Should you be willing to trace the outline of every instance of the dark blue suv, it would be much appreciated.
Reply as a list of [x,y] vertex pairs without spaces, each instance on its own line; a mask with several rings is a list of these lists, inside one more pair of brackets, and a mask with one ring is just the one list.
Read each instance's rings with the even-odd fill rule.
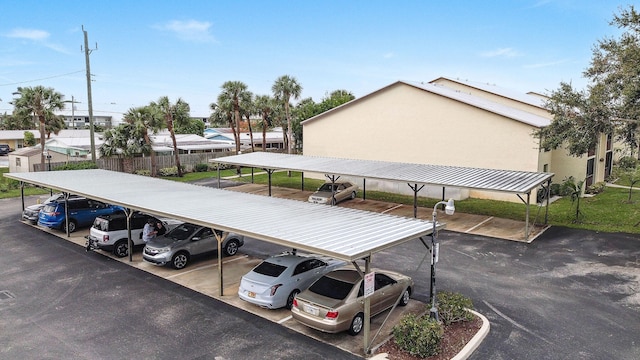
[[[102,215],[107,215],[125,211],[123,207],[106,204],[95,200],[83,198],[71,198],[67,200],[69,207],[68,211],[69,217],[69,233],[73,232],[80,227],[87,227],[93,224],[96,217]],[[45,204],[38,216],[38,225],[63,230],[65,229],[65,203],[63,199]]]

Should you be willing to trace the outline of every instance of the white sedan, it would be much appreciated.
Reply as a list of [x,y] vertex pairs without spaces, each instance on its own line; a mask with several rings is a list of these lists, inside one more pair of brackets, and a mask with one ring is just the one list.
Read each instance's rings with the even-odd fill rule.
[[308,254],[296,254],[287,252],[266,259],[242,277],[238,292],[239,297],[243,300],[270,309],[286,308],[291,309],[295,296],[302,291],[307,289],[312,283],[325,274],[344,265],[345,262],[324,256]]

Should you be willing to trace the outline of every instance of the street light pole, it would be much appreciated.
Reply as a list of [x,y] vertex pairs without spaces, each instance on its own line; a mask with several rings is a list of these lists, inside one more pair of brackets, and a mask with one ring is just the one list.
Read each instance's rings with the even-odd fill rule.
[[430,310],[430,318],[434,319],[439,322],[440,321],[438,311],[436,305],[436,283],[435,285],[436,264],[438,260],[439,248],[439,244],[437,241],[437,206],[445,204],[445,213],[448,215],[452,215],[455,211],[454,199],[449,199],[447,202],[441,201],[435,204],[433,208],[432,219],[431,250],[431,273],[430,296],[431,307]]

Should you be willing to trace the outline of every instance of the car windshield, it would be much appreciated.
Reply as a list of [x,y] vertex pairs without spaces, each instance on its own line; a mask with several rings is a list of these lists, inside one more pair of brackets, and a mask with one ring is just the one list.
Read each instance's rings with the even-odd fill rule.
[[354,284],[347,282],[343,281],[326,276],[323,276],[314,283],[308,290],[314,293],[334,299],[341,300],[345,299],[352,289]]
[[[318,190],[318,191],[322,191],[331,192],[332,190],[332,184],[330,183],[324,183]],[[334,186],[337,190],[337,185],[335,185]]]
[[283,272],[286,270],[286,267],[281,265],[276,264],[265,261],[264,261],[256,267],[253,271],[260,274],[272,277],[277,277]]
[[181,225],[175,228],[165,235],[167,237],[175,240],[178,241],[187,239],[190,235],[194,233],[198,226],[191,224],[181,224]]

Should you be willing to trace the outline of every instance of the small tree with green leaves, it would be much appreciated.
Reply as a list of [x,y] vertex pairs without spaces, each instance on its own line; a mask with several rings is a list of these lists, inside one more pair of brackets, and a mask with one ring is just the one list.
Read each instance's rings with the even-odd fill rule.
[[620,178],[624,181],[629,183],[629,191],[628,200],[627,200],[630,204],[632,201],[632,194],[634,185],[640,182],[640,167],[638,168],[634,168],[626,169],[620,173]]
[[28,147],[36,145],[36,141],[35,137],[33,133],[29,131],[25,131],[23,140],[24,146]]

